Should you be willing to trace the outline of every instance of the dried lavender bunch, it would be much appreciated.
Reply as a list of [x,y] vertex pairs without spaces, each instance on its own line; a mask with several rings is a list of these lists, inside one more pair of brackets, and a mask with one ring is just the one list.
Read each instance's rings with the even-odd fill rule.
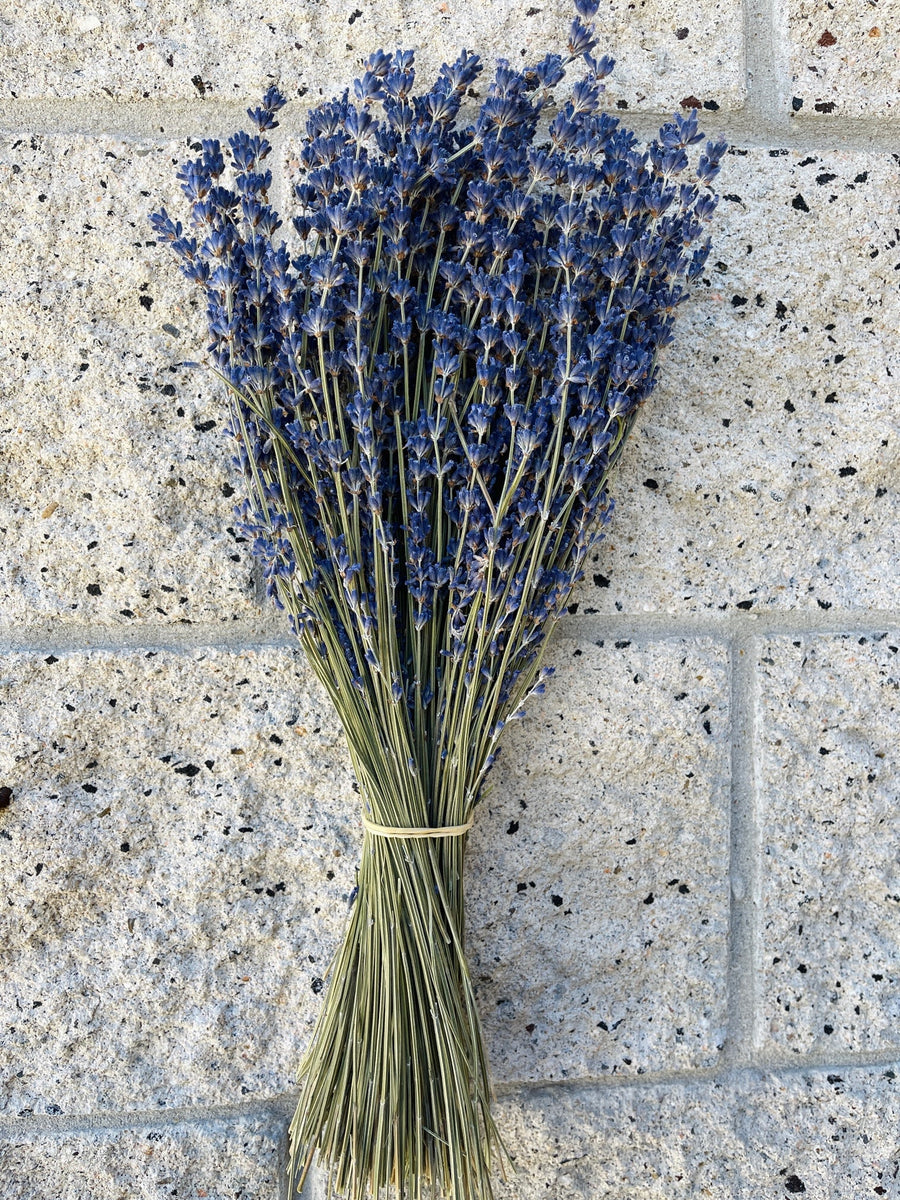
[[[487,1200],[499,1139],[492,1119],[486,1057],[465,954],[462,880],[465,836],[397,837],[397,829],[438,830],[468,826],[503,730],[549,675],[541,654],[612,508],[606,487],[639,407],[655,386],[658,350],[671,341],[674,315],[709,253],[701,235],[717,201],[710,188],[726,146],[708,142],[690,174],[688,149],[701,141],[695,114],[672,117],[646,151],[599,103],[611,59],[594,57],[593,0],[579,0],[566,51],[519,72],[501,60],[478,111],[466,116],[462,102],[482,69],[478,57],[465,52],[417,96],[412,52],[373,53],[353,89],[311,111],[301,144],[293,249],[277,236],[282,222],[269,203],[268,132],[285,100],[273,88],[250,115],[257,131],[203,144],[178,174],[191,205],[189,230],[161,210],[151,220],[208,300],[211,364],[229,388],[238,458],[249,488],[239,515],[264,566],[269,593],[287,615],[343,722],[368,824],[349,927],[300,1077],[303,1091],[292,1127],[292,1184],[299,1187],[316,1148],[327,1167],[330,1185],[353,1200],[381,1195]],[[568,61],[585,63],[568,100],[545,122]]]

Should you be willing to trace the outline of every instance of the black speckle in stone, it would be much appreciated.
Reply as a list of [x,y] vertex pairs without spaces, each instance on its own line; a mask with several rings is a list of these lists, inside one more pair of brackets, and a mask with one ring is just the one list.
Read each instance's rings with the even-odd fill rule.
[[752,599],[737,602],[736,607],[740,609],[745,611],[749,611],[752,607],[754,602]]
[[539,14],[542,10],[536,7],[531,7],[526,10],[525,17],[530,17]]
[[725,194],[722,198],[726,201],[742,204],[743,202],[740,196],[736,194]]
[[876,498],[880,498],[887,494],[887,488],[879,486],[876,490],[875,494]]
[[791,401],[787,400],[784,404],[784,408],[787,412],[791,413],[795,412],[795,407]]
[[676,701],[680,701],[687,697],[687,692],[683,691],[675,694],[674,698]]
[[516,889],[517,893],[526,892],[528,887],[527,883],[519,882]]
[[830,609],[832,606],[832,602],[827,601],[817,597],[817,603],[820,608],[824,610]]
[[854,177],[854,183],[863,183],[867,181],[868,177],[868,171],[864,171]]
[[805,1184],[797,1175],[794,1174],[787,1177],[785,1181],[785,1189],[790,1193],[805,1193],[806,1189]]
[[176,389],[174,385],[170,383],[167,383],[160,388],[161,394],[170,397],[176,395]]
[[718,111],[720,107],[716,101],[712,100],[707,100],[703,102],[703,109],[710,111]]
[[835,392],[829,392],[825,398],[824,403],[829,404],[833,404],[838,402],[837,397]]
[[216,422],[213,418],[202,422],[195,423],[194,428],[197,432],[205,433],[215,428]]
[[678,886],[678,892],[683,895],[686,895],[690,893],[690,889],[688,885],[683,883]]
[[831,753],[831,750],[825,747],[820,747],[819,752],[820,756],[826,756]]
[[609,578],[600,573],[595,573],[593,576],[594,585],[600,588],[609,588],[610,584]]
[[804,102],[803,98],[794,96],[792,99],[792,108],[794,112],[800,111],[802,109]]
[[776,303],[776,317],[780,319],[783,318],[787,315],[787,309],[783,302],[779,300]]
[[253,832],[253,827],[247,826],[238,827],[238,832],[242,833]]
[[823,185],[830,182],[836,178],[835,173],[824,172],[816,176],[816,183],[819,185]]
[[234,495],[235,489],[231,485],[226,482],[222,484],[222,493],[224,497],[228,498]]
[[125,841],[120,844],[120,851],[127,854],[130,850],[130,842]]
[[100,585],[96,583],[94,583],[87,586],[87,593],[92,596],[100,596],[102,592]]
[[839,470],[839,476],[842,478],[849,477],[857,474],[857,468],[850,466],[845,466]]
[[194,764],[186,764],[186,765],[175,768],[175,772],[192,778],[200,772],[200,768]]
[[4,809],[10,806],[13,796],[12,790],[8,786],[0,787],[0,809]]
[[687,27],[683,27],[676,30],[675,35],[678,40],[683,40],[687,38],[689,31]]
[[557,907],[561,907],[563,903],[563,898],[558,895],[552,894],[550,898],[553,905]]
[[711,723],[709,719],[705,719],[702,723],[705,731],[708,735],[711,735]]
[[652,892],[644,898],[643,903],[646,905],[650,905],[654,903],[654,896]]
[[152,308],[153,302],[153,298],[147,295],[139,296],[139,303],[144,309],[148,311]]
[[814,108],[816,112],[828,114],[834,112],[837,102],[831,101],[829,102],[819,102],[815,103]]
[[353,25],[358,18],[363,15],[362,10],[356,9],[351,15],[348,19],[348,24]]
[[58,661],[57,657],[51,654],[51,655],[47,656],[44,660],[48,665],[52,665]]
[[747,298],[739,295],[733,295],[731,301],[731,305],[736,308],[741,307],[747,304]]
[[827,1035],[831,1035],[834,1031],[834,1027],[828,1024],[823,1025],[823,1032]]
[[98,791],[96,785],[89,783],[82,784],[82,788],[86,793],[90,794],[94,794]]
[[792,201],[791,204],[795,210],[807,213],[810,211],[808,206],[802,194],[798,193]]
[[324,987],[324,979],[317,977],[311,981],[311,988],[314,994],[320,994]]
[[506,832],[510,835],[517,833],[519,829],[519,822],[516,820],[510,822],[507,828]]
[[632,644],[630,640],[619,640],[614,643],[616,649],[623,649],[628,647]]
[[650,490],[658,490],[659,486],[658,481],[652,478],[649,478],[644,481],[643,485]]

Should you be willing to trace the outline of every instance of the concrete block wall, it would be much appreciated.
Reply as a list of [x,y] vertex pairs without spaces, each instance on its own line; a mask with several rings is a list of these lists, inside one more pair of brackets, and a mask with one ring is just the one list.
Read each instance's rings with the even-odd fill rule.
[[[607,102],[647,136],[673,108],[701,105],[705,128],[728,137],[713,254],[616,481],[617,514],[554,645],[555,683],[510,737],[469,843],[470,950],[497,1086],[500,1123],[521,1170],[497,1190],[502,1200],[746,1200],[804,1193],[813,1200],[900,1197],[900,854],[900,581],[897,565],[900,201],[897,6],[817,0],[603,0],[598,20],[607,49],[619,59]],[[0,13],[0,786],[0,999],[0,1199],[109,1200],[166,1196],[278,1200],[297,1060],[312,1027],[347,909],[360,835],[352,778],[335,715],[261,593],[231,517],[233,478],[218,391],[178,366],[204,339],[197,301],[148,233],[147,212],[175,195],[173,169],[192,137],[229,134],[264,86],[276,80],[291,98],[277,138],[279,202],[306,105],[346,83],[368,49],[411,44],[429,69],[463,45],[520,60],[560,45],[570,12],[564,0],[317,0],[178,5],[169,0],[41,0]]]

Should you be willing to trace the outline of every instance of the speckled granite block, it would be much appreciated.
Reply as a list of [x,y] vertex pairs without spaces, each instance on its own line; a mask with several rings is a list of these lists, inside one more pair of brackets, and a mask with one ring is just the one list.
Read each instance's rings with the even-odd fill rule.
[[834,113],[852,117],[896,116],[900,108],[898,93],[900,86],[900,31],[892,5],[865,0],[855,3],[829,4],[819,0],[789,0],[787,6],[790,46],[792,112],[800,119]]
[[[0,777],[14,790],[12,804],[0,814],[1,941],[7,949],[14,1003],[0,1033],[0,1106],[11,1116],[229,1101],[287,1091],[320,1002],[328,962],[341,934],[360,844],[352,779],[337,722],[298,654],[275,650],[253,653],[19,655],[2,660]],[[643,649],[560,642],[555,653],[561,677],[527,726],[513,734],[472,838],[468,879],[470,948],[492,1060],[499,1079],[558,1078],[711,1063],[722,1037],[727,886],[727,690],[723,652],[711,644],[665,643]],[[560,717],[558,696],[576,691]]]
[[900,857],[897,846],[897,781],[900,776],[900,750],[897,738],[900,679],[900,634],[895,631],[875,640],[854,636],[798,640],[774,639],[762,656],[762,808],[764,823],[762,962],[765,974],[764,1012],[769,1044],[826,1058],[900,1043]]
[[860,1068],[830,1072],[743,1075],[713,1083],[659,1087],[556,1088],[504,1097],[499,1105],[501,1131],[516,1156],[520,1172],[496,1189],[500,1200],[694,1200],[746,1200],[804,1194],[812,1200],[853,1200],[865,1196],[896,1197],[900,1155],[896,1133],[900,1110],[896,1068]]
[[900,171],[892,155],[832,152],[816,154],[738,147],[725,158],[718,187],[723,197],[712,228],[713,247],[702,284],[680,315],[676,341],[662,361],[660,386],[646,405],[612,489],[619,505],[605,544],[601,545],[576,596],[582,612],[679,612],[896,607],[900,602],[896,513],[900,462],[900,307],[896,210],[900,201]]
[[728,902],[729,712],[725,651],[712,643],[674,640],[643,645],[560,640],[555,647],[556,678],[522,725],[511,730],[471,840],[474,877],[468,886],[468,943],[494,1071],[500,1080],[564,1079],[712,1065],[723,1040]]
[[164,200],[177,200],[174,165],[184,158],[184,146],[143,147],[108,139],[34,137],[0,142],[0,422],[4,465],[0,477],[0,624],[54,617],[105,623],[223,621],[259,615],[247,549],[233,522],[231,495],[239,484],[223,428],[228,408],[206,373],[174,369],[184,359],[201,358],[206,339],[202,307],[168,255],[154,243],[146,216]]
[[32,1131],[0,1135],[0,1200],[147,1200],[163,1197],[188,1197],[209,1200],[276,1200],[280,1193],[280,1122],[257,1117],[135,1129],[64,1132]]
[[[681,106],[732,109],[742,105],[745,91],[742,0],[704,0],[686,7],[670,0],[652,0],[637,6],[622,0],[614,0],[601,6],[594,20],[601,52],[612,55],[617,67],[605,84],[610,108],[671,111]],[[467,0],[400,0],[405,43],[417,48],[419,65],[430,75],[461,46],[476,51],[489,66],[500,55],[515,65],[538,60],[550,51],[563,52],[567,30],[575,10],[570,0],[494,0],[486,5]]]
[[[273,80],[291,97],[338,92],[352,81],[362,58],[375,49],[401,46],[418,50],[427,75],[464,46],[490,63],[498,56],[535,61],[551,51],[562,52],[573,9],[568,0],[529,4],[523,0],[496,0],[486,5],[469,0],[309,0],[299,5],[277,0],[267,4],[215,5],[206,0],[186,8],[165,0],[119,2],[96,0],[84,8],[65,1],[61,4],[26,6],[0,30],[0,73],[4,95],[21,97],[111,96],[122,99],[173,98],[196,101],[199,112],[204,99],[252,98]],[[653,0],[637,9],[621,0],[614,0],[597,15],[602,48],[620,61],[608,94],[620,107],[671,108],[685,102],[714,108],[739,108],[744,92],[742,0],[704,0],[687,10],[669,0]]]
[[62,0],[58,3],[22,6],[13,20],[0,27],[0,73],[3,94],[21,97],[62,97],[109,96],[125,100],[177,98],[196,101],[199,114],[204,99],[255,98],[270,82],[279,81],[289,95],[346,87],[361,57],[380,46],[394,47],[401,35],[398,1],[306,0],[300,5],[284,0],[220,4],[199,0],[187,6],[168,0],[92,0],[84,5]]
[[0,1034],[0,1109],[11,1115],[221,1103],[288,1091],[320,1001],[327,964],[343,928],[356,859],[359,822],[337,719],[297,651],[242,653],[17,656],[1,660],[0,777],[13,791],[13,801],[0,815],[0,931],[8,1001]]

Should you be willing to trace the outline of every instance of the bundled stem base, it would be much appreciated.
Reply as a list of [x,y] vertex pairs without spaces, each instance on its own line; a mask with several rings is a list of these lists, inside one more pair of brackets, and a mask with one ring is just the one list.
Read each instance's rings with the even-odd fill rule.
[[414,840],[387,838],[365,834],[358,892],[346,937],[331,970],[331,984],[308,1051],[300,1067],[301,1099],[290,1129],[292,1187],[299,1188],[316,1150],[330,1189],[351,1200],[387,1194],[400,1200],[449,1197],[453,1200],[491,1200],[491,1159],[505,1154],[490,1113],[490,1089],[483,1039],[465,954],[462,879],[465,837]]

